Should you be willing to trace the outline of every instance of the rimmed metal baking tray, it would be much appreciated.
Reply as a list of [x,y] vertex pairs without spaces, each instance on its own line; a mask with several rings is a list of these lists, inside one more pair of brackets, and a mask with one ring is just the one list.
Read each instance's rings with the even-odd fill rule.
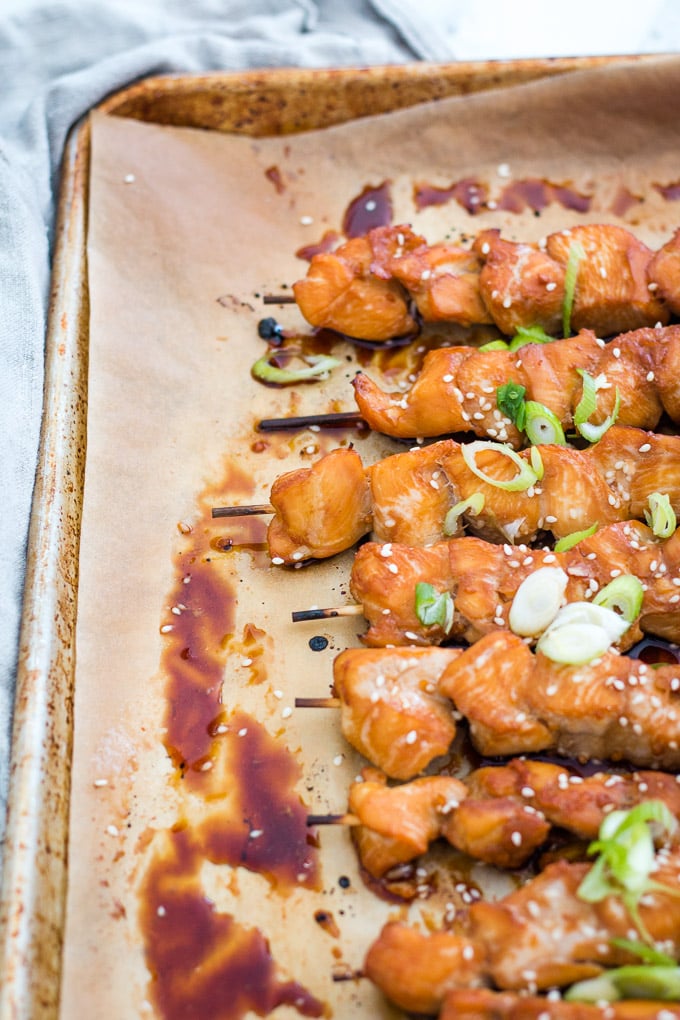
[[[86,450],[89,300],[86,247],[88,214],[89,126],[87,117],[69,134],[63,158],[46,346],[44,405],[40,452],[31,523],[14,716],[8,815],[0,913],[0,1020],[52,1020],[58,1016],[65,901],[68,878],[68,831],[78,579],[78,555]],[[257,136],[280,135],[314,129],[441,98],[509,86],[631,58],[585,57],[435,65],[426,63],[334,69],[283,69],[145,79],[107,98],[97,108],[108,114],[156,123]]]

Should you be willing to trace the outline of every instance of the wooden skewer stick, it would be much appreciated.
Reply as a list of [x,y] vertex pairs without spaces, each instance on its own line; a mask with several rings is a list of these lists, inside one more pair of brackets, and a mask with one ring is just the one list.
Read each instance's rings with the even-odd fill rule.
[[263,296],[263,302],[265,305],[282,304],[292,304],[296,303],[295,297],[291,294],[268,294]]
[[355,815],[350,813],[338,814],[333,814],[332,813],[316,815],[310,814],[307,818],[307,826],[322,825],[337,825],[356,826],[361,824],[360,819]]
[[275,512],[275,508],[270,504],[255,504],[257,505],[233,506],[221,507],[213,508],[211,512],[212,518],[265,515],[270,514]]
[[314,426],[330,428],[339,428],[366,425],[365,419],[357,412],[328,412],[330,413],[301,416],[294,416],[283,418],[262,419],[257,425],[257,429],[264,432],[291,429],[299,429]]
[[292,612],[292,622],[298,622],[333,618],[344,616],[352,616],[363,615],[363,606],[360,604],[353,604],[345,606],[328,608],[312,609]]
[[341,702],[338,697],[295,697],[295,707],[310,708],[341,708]]

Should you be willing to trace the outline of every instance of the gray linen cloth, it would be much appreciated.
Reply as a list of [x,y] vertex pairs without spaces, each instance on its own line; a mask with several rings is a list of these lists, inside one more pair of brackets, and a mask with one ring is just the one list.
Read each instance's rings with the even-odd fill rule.
[[551,22],[544,0],[489,0],[482,6],[454,0],[105,0],[0,0],[0,494],[2,498],[0,554],[0,840],[4,826],[10,733],[30,505],[37,458],[42,401],[44,343],[52,234],[59,163],[68,130],[86,111],[111,92],[147,75],[276,66],[339,66],[397,63],[415,59],[440,60],[608,52],[662,51],[676,48],[680,38],[680,10],[673,0],[651,0],[642,8],[632,0],[591,4],[589,0],[572,0],[571,10],[584,15],[567,19],[579,27],[577,36],[570,35],[562,18]]

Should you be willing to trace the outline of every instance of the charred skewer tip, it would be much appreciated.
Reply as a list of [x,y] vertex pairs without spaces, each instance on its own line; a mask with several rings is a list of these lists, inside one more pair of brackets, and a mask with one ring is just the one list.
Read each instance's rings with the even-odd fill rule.
[[356,826],[361,824],[360,820],[355,814],[349,813],[336,814],[330,813],[324,814],[311,814],[307,816],[307,826],[330,825]]
[[291,294],[267,294],[263,296],[263,304],[267,305],[280,304],[295,304],[297,299]]
[[295,707],[300,708],[340,708],[341,704],[340,699],[336,697],[295,697]]
[[275,512],[275,509],[270,503],[265,504],[260,504],[240,506],[235,506],[217,507],[212,509],[211,514],[212,518],[226,518],[244,516],[253,516],[270,514]]
[[285,418],[262,419],[257,426],[258,431],[264,432],[291,429],[297,429],[313,427],[339,428],[357,426],[367,426],[365,419],[357,412],[330,412],[303,416],[293,416]]
[[301,622],[314,620],[327,619],[345,616],[355,616],[363,614],[363,606],[359,604],[353,604],[345,606],[305,610],[292,612],[292,622]]

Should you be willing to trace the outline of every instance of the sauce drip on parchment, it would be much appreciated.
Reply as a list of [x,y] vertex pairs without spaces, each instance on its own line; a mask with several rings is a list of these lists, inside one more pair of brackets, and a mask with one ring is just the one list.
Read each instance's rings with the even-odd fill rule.
[[179,527],[185,538],[176,560],[175,581],[160,628],[165,641],[161,662],[166,700],[163,741],[175,771],[171,780],[181,794],[190,795],[186,812],[169,831],[157,832],[139,889],[139,918],[150,982],[149,998],[163,1020],[195,1016],[205,1020],[238,1020],[250,1011],[264,1017],[284,1003],[310,1018],[324,1015],[326,1006],[298,982],[280,978],[265,933],[216,908],[202,885],[204,863],[232,868],[242,867],[262,875],[282,894],[293,888],[319,888],[318,854],[307,826],[307,812],[296,789],[301,776],[300,766],[289,750],[254,717],[222,701],[223,681],[232,655],[253,664],[244,681],[239,668],[239,683],[261,683],[266,675],[264,650],[268,636],[251,621],[236,635],[236,584],[227,559],[237,550],[247,550],[256,566],[266,564],[266,521],[255,517],[212,521],[212,506],[252,501],[254,485],[235,464],[229,463],[220,484],[204,491],[199,500],[200,519],[192,525]]

